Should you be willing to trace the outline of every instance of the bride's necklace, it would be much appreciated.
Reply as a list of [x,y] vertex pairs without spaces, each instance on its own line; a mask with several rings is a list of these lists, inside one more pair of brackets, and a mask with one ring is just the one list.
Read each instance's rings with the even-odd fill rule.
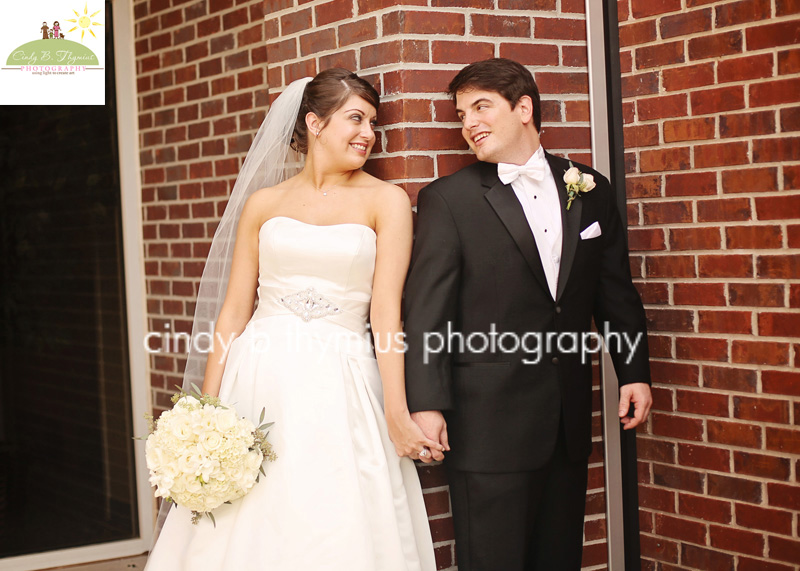
[[337,184],[330,187],[326,190],[321,189],[320,187],[319,189],[315,187],[314,189],[316,192],[320,192],[323,196],[327,196],[329,191],[331,191],[339,186],[339,182]]
[[323,189],[322,187],[318,188],[312,184],[312,186],[316,192],[322,193],[322,196],[327,196],[329,192],[338,187],[342,183],[349,179],[351,175],[345,175],[345,178],[341,180],[334,185],[327,188],[328,189]]

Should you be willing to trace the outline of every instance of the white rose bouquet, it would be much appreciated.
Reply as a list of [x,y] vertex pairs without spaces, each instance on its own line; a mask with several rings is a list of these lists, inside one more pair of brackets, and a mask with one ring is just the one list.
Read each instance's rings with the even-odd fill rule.
[[150,484],[157,487],[155,495],[192,510],[192,522],[196,524],[203,515],[207,515],[215,523],[212,510],[224,503],[228,503],[247,494],[264,471],[262,465],[265,460],[274,461],[277,457],[266,438],[268,429],[273,423],[264,423],[264,409],[257,428],[247,419],[238,417],[234,409],[223,405],[217,397],[202,395],[196,385],[191,393],[181,391],[173,397],[174,409],[163,412],[157,421],[151,423],[151,433],[146,440],[146,459],[150,474]]

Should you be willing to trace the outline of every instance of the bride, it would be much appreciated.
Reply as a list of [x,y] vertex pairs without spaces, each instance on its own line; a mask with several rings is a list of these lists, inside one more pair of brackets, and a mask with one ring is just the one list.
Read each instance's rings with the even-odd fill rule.
[[[380,96],[367,82],[345,69],[332,69],[290,85],[274,103],[249,152],[215,236],[199,292],[193,336],[205,325],[214,328],[214,341],[203,372],[202,390],[235,406],[238,413],[255,421],[265,406],[267,420],[275,422],[268,436],[279,459],[264,464],[266,474],[245,497],[215,510],[216,527],[207,517],[193,526],[189,509],[172,507],[145,568],[150,571],[339,571],[434,571],[432,543],[419,481],[412,458],[440,458],[442,447],[424,436],[406,409],[400,303],[412,242],[411,205],[405,191],[361,171],[375,141],[374,127]],[[195,350],[188,360],[185,385],[198,376],[203,362]],[[302,171],[290,178],[292,148],[307,155]],[[366,333],[369,316],[372,338]]]

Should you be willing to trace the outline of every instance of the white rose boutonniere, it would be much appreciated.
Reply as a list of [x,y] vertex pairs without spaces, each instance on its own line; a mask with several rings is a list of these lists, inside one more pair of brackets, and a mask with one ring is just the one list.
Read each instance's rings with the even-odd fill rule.
[[572,201],[582,193],[591,191],[596,185],[592,175],[582,173],[578,168],[573,166],[570,160],[570,168],[565,173],[563,179],[566,184],[568,197],[567,202],[567,210],[571,208]]

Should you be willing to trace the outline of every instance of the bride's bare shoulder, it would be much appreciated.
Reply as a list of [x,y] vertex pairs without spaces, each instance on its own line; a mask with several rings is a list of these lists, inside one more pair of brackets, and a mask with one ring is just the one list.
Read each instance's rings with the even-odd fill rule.
[[293,179],[289,179],[274,186],[262,188],[253,192],[249,200],[251,200],[255,203],[262,203],[279,200],[288,190],[294,186],[294,182]]
[[371,217],[375,220],[376,228],[384,225],[380,222],[404,220],[411,220],[411,203],[408,195],[404,189],[394,184],[389,183],[363,172],[364,177],[359,180],[359,185],[363,191],[363,196],[371,211]]
[[244,205],[241,216],[242,223],[246,221],[249,227],[260,228],[266,220],[270,218],[278,203],[285,194],[287,190],[286,181],[275,186],[263,188],[255,191],[249,196]]
[[289,179],[271,187],[266,187],[255,191],[248,199],[245,208],[255,209],[262,211],[269,211],[275,205],[282,200],[294,185],[293,179]]
[[380,179],[365,172],[361,171],[359,175],[358,185],[372,196],[377,202],[381,203],[388,200],[392,202],[409,200],[405,190],[398,186]]

